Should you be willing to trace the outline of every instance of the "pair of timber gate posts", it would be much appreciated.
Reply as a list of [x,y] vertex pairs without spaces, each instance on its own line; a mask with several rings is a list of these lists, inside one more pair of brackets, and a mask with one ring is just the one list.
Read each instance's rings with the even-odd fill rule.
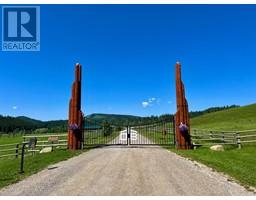
[[[68,149],[73,150],[82,149],[83,147],[84,133],[83,135],[84,127],[84,115],[81,109],[81,90],[82,70],[82,66],[79,64],[75,64],[75,80],[72,86],[72,95],[69,104],[69,109],[68,132]],[[175,141],[177,149],[192,149],[190,134],[190,125],[189,120],[188,105],[187,101],[185,97],[185,92],[184,85],[181,79],[181,65],[178,61],[175,66],[176,74],[176,97],[177,111],[175,115],[175,135],[176,141]],[[184,124],[187,130],[185,135],[180,127]]]

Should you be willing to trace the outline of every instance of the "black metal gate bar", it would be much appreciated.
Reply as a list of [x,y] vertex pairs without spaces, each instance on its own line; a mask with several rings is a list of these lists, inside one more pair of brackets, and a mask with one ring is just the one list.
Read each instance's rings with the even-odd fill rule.
[[100,124],[97,122],[90,120],[86,119],[85,121],[84,134],[84,145],[87,146],[109,145],[128,145],[127,134],[125,131],[127,127],[120,127],[114,126],[109,123],[104,123]]
[[175,143],[174,134],[173,128],[174,124],[172,119],[171,121],[165,121],[157,122],[152,124],[135,126],[131,127],[131,134],[130,145],[172,145]]
[[84,146],[88,146],[111,145],[172,145],[175,143],[174,122],[173,120],[155,122],[150,124],[133,126],[114,126],[107,122],[100,124],[96,122],[91,120],[85,119],[84,134]]

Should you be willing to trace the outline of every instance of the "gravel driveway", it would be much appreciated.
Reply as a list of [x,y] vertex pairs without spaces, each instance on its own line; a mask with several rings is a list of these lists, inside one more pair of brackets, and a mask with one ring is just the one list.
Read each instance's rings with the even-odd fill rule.
[[144,146],[136,147],[121,146],[119,147],[107,147],[94,149],[65,161],[59,163],[34,175],[33,175],[22,181],[4,188],[0,191],[0,195],[253,195],[253,193],[247,191],[241,186],[234,182],[228,181],[226,177],[217,173],[206,167],[181,157],[160,147],[152,146],[142,147]]

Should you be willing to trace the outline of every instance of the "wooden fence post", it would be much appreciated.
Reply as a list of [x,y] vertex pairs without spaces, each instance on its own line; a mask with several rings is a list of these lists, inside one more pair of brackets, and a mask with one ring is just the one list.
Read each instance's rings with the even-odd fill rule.
[[192,137],[191,135],[191,142],[194,140],[192,138],[194,137],[196,140],[197,136],[196,137],[197,133],[197,130],[195,129],[192,131],[194,132]]
[[213,131],[210,131],[210,139],[213,138]]
[[241,141],[240,134],[238,133],[236,133],[236,142],[238,146],[238,149],[241,149]]
[[15,157],[18,158],[19,150],[19,144],[16,144],[16,153]]

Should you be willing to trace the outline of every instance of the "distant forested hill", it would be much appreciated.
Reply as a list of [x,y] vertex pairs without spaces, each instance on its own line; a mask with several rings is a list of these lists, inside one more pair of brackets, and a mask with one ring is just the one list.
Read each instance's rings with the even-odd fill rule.
[[18,131],[23,130],[31,130],[39,128],[43,126],[43,122],[25,117],[21,116],[22,117],[18,117],[2,116],[0,114],[0,132],[4,132],[5,133]]
[[229,109],[234,108],[241,107],[238,105],[232,105],[230,106],[215,107],[211,107],[207,109],[200,111],[192,111],[188,114],[190,114],[190,117],[195,117],[209,113],[211,113],[215,112]]
[[228,131],[239,130],[239,131],[244,130],[256,129],[256,104],[252,104],[250,105],[239,107],[235,107],[231,109],[226,109],[221,111],[205,114],[195,118],[191,119],[191,124],[193,128],[203,129],[216,130]]
[[116,125],[121,125],[126,126],[124,125],[145,124],[155,122],[161,120],[168,120],[172,119],[173,115],[169,114],[165,114],[160,116],[154,116],[144,117],[129,115],[108,114],[104,114],[97,113],[89,115],[86,118],[90,120],[92,120],[99,123],[108,122],[111,124]]
[[[104,114],[97,113],[89,115],[86,117],[97,122],[101,123],[105,121],[106,121],[112,124],[121,125],[126,125],[129,123],[130,125],[135,124],[145,124],[155,122],[155,121],[168,120],[172,119],[173,115],[171,114],[166,114],[158,116],[154,116],[144,117],[129,115],[107,114]],[[217,112],[218,111],[225,110],[233,108],[240,107],[237,105],[230,105],[232,106],[213,107],[200,111],[193,111],[189,113],[191,118],[203,115],[209,113]]]
[[[34,119],[24,116],[15,117],[5,116],[0,116],[0,133],[14,133],[19,132],[26,133],[30,133],[33,131],[38,130],[44,132],[63,132],[67,131],[67,120],[59,120],[43,121]],[[154,116],[144,117],[129,115],[108,114],[94,113],[96,114],[86,115],[86,119],[93,121],[97,123],[109,122],[111,124],[124,126],[128,124],[132,125],[137,124],[146,124],[162,120],[168,120],[172,119],[173,115],[171,114],[166,114],[159,116]],[[190,112],[190,116],[194,118],[205,114],[228,109],[233,108],[240,107],[236,105],[231,105],[233,106],[214,107],[201,111],[196,111]]]
[[92,120],[99,123],[102,123],[106,121],[112,124],[128,124],[128,122],[139,121],[143,118],[142,117],[129,115],[125,115],[111,114],[107,114],[96,113],[86,116],[87,119]]
[[24,133],[29,133],[32,131],[39,129],[45,128],[50,131],[53,132],[60,132],[64,130],[67,130],[67,120],[44,121],[36,120],[28,117],[22,116],[17,117],[3,116],[0,115],[0,133],[10,133],[8,132],[15,133],[21,132]]

